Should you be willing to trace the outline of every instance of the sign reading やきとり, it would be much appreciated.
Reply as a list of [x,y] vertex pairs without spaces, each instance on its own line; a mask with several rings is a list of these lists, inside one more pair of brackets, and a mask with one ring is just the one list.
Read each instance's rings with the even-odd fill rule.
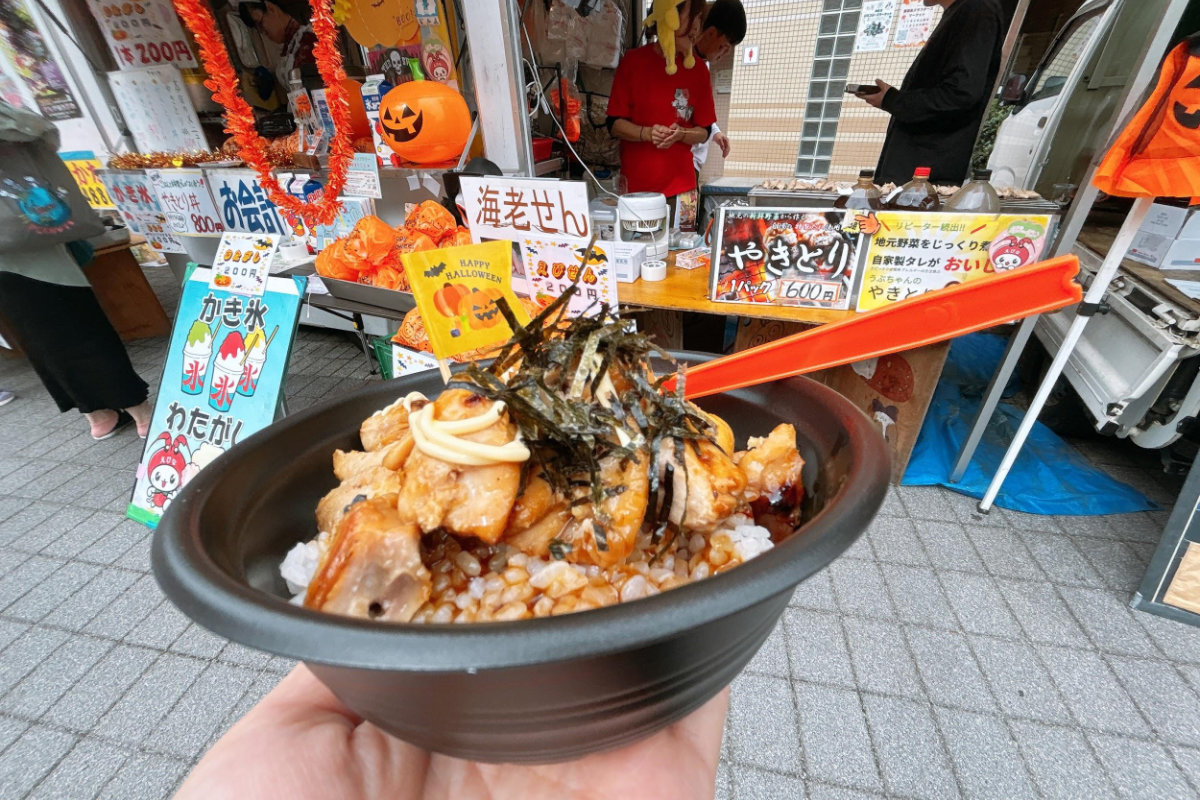
[[134,491],[126,516],[153,527],[184,485],[229,448],[274,421],[282,393],[304,286],[304,278],[269,278],[262,296],[246,297],[211,287],[212,270],[195,268],[185,281],[144,453],[138,467]]
[[1040,260],[1053,219],[1047,215],[942,213],[876,211],[877,230],[868,243],[856,310],[867,311],[917,296],[926,292],[977,279],[989,274],[1015,269]]

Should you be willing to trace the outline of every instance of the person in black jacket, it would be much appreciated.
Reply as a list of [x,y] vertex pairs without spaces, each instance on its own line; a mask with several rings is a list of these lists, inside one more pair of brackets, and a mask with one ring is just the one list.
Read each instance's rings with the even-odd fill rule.
[[877,92],[856,95],[892,116],[875,175],[876,182],[901,184],[910,180],[916,167],[930,166],[932,183],[959,184],[966,178],[975,140],[999,70],[1006,18],[998,0],[923,0],[926,6],[941,5],[946,11],[898,89],[876,79]]

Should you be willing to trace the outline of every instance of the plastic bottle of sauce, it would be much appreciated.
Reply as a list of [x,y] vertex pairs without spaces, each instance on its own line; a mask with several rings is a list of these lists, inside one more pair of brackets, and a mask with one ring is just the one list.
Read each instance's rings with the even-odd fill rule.
[[991,175],[991,170],[975,170],[971,180],[961,187],[946,203],[944,207],[947,211],[990,213],[999,213],[1001,209],[1001,203],[998,195],[989,182]]
[[834,208],[870,210],[883,208],[882,196],[880,190],[873,182],[874,170],[861,170],[857,183],[848,195],[840,195],[834,204]]
[[886,205],[888,209],[915,211],[937,211],[941,205],[937,192],[929,182],[930,168],[926,167],[919,167],[915,170],[913,179],[904,185],[892,195]]

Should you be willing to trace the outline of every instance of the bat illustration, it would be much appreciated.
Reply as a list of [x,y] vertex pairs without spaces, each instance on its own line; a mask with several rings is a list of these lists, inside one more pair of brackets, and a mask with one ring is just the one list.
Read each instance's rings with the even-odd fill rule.
[[443,274],[446,268],[446,264],[443,262],[439,262],[439,263],[430,267],[424,271],[424,276],[427,278],[436,278]]
[[[588,262],[590,264],[599,264],[608,262],[607,254],[597,248],[593,248],[592,255]],[[576,249],[576,254],[582,263],[587,254],[587,247],[581,247]]]

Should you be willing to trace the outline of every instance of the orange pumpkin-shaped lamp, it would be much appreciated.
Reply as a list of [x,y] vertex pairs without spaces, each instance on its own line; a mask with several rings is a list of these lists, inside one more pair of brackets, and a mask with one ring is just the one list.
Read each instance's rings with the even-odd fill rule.
[[471,128],[470,112],[465,101],[460,93],[441,83],[426,80],[408,82],[395,87],[384,96],[379,109],[381,136],[397,155],[407,161],[418,164],[433,164],[452,160],[460,156],[467,144]]

